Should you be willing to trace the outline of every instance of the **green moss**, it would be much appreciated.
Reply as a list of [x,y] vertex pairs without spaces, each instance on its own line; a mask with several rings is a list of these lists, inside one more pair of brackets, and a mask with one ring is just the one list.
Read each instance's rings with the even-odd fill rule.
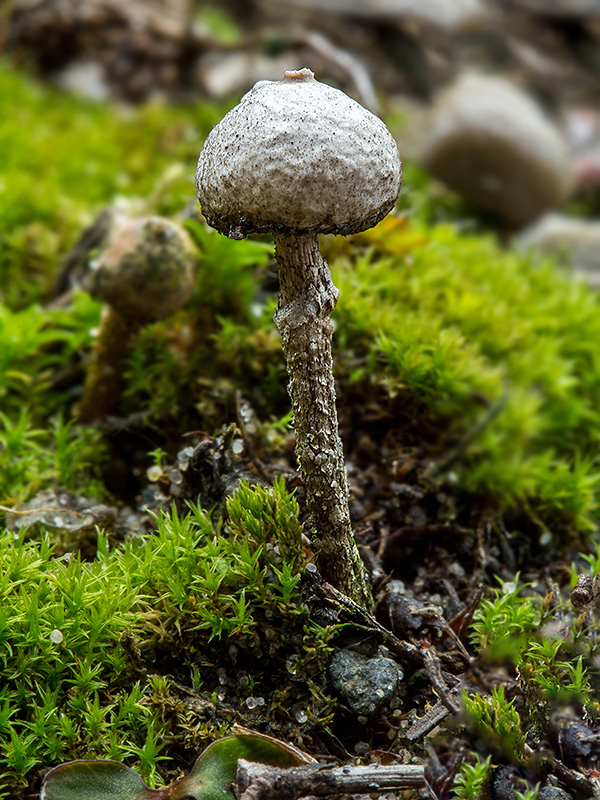
[[[482,602],[475,613],[471,631],[472,642],[485,662],[511,664],[516,667],[520,692],[525,704],[507,703],[504,696],[483,698],[465,694],[464,705],[467,713],[480,727],[499,738],[492,744],[497,752],[503,750],[502,740],[515,744],[515,757],[522,758],[521,729],[526,732],[529,740],[537,743],[549,734],[551,710],[562,704],[574,704],[584,709],[586,717],[595,721],[598,713],[597,692],[600,675],[597,666],[598,644],[590,633],[589,622],[583,614],[573,617],[568,608],[551,592],[544,597],[534,594],[523,596],[528,587],[517,587],[518,573],[513,584],[504,584],[493,592],[493,597]],[[563,627],[559,638],[551,633],[558,625],[558,619]],[[597,556],[587,558],[590,564],[597,560]]]
[[[487,651],[500,660],[506,656],[520,657],[523,651],[528,645],[528,637],[541,626],[541,609],[534,598],[521,596],[522,587],[514,585],[494,589],[494,598],[483,600],[476,612],[471,632],[472,639],[478,651]],[[518,573],[514,584],[518,582]]]
[[[317,659],[319,631],[310,628],[306,609],[300,603],[299,583],[302,560],[297,505],[281,483],[268,490],[243,486],[229,501],[230,523],[214,525],[209,515],[194,507],[188,516],[157,517],[157,534],[112,550],[100,534],[97,561],[83,564],[78,557],[54,559],[47,539],[28,541],[7,531],[0,536],[0,797],[15,798],[39,770],[73,758],[110,757],[139,768],[148,781],[166,779],[194,758],[201,743],[217,736],[234,720],[237,705],[247,711],[245,697],[258,696],[285,666],[285,656],[296,651],[294,697],[279,696],[277,707],[261,709],[261,718],[275,721],[285,715],[285,706],[304,701],[315,725],[320,709],[300,665]],[[218,680],[232,666],[232,658],[239,669],[248,668],[248,678],[239,685]],[[180,742],[170,753],[181,753],[181,763],[171,757],[162,767],[155,756],[167,740]]]
[[19,411],[25,405],[31,410],[36,420],[47,417],[64,408],[66,397],[65,393],[57,388],[56,377],[73,362],[81,348],[89,344],[91,329],[98,324],[101,305],[83,294],[78,294],[68,310],[46,310],[35,304],[20,311],[13,311],[0,304],[0,406],[7,415]]
[[490,755],[483,761],[477,755],[474,764],[470,764],[466,761],[463,762],[457,775],[453,787],[455,794],[456,800],[468,800],[485,796],[484,791],[488,788],[491,757]]
[[[600,435],[600,362],[593,344],[600,333],[597,294],[559,273],[552,264],[536,265],[526,256],[502,251],[490,238],[460,234],[448,225],[428,229],[417,222],[391,221],[349,243],[336,240],[328,242],[334,279],[342,292],[336,311],[336,362],[341,384],[340,403],[344,404],[347,385],[355,402],[372,396],[375,384],[393,412],[412,419],[412,431],[430,441],[432,459],[443,462],[445,454],[477,430],[441,477],[450,477],[457,488],[476,496],[502,511],[523,507],[561,536],[569,530],[588,531],[595,527],[599,478],[596,444]],[[285,369],[271,317],[276,299],[256,293],[268,254],[260,242],[233,242],[195,226],[203,253],[198,293],[189,318],[197,336],[183,358],[175,358],[173,348],[150,332],[142,336],[131,366],[127,393],[132,411],[142,400],[163,415],[169,407],[179,409],[188,386],[197,386],[196,408],[210,425],[219,425],[219,415],[232,414],[235,390],[246,392],[263,417],[286,413]]]
[[597,513],[600,357],[593,343],[600,333],[599,299],[585,286],[559,274],[553,264],[536,265],[525,255],[502,251],[489,237],[463,235],[447,224],[430,229],[415,223],[389,221],[358,240],[370,245],[362,254],[340,258],[333,266],[334,278],[342,291],[337,313],[338,347],[370,357],[362,376],[376,375],[400,406],[412,414],[416,427],[433,418],[443,432],[436,445],[440,453],[459,442],[502,399],[505,405],[464,449],[453,466],[454,478],[468,491],[487,496],[502,509],[529,501],[546,517],[580,529],[593,529]]
[[99,477],[106,450],[98,431],[83,428],[65,419],[65,411],[69,396],[67,390],[60,388],[60,376],[67,373],[81,348],[89,341],[90,331],[98,321],[100,306],[85,295],[79,295],[68,310],[48,311],[34,305],[20,311],[12,311],[0,304],[0,447],[0,505],[26,499],[40,489],[57,484],[72,490],[80,490],[85,494],[101,496],[105,493]]
[[56,485],[66,489],[101,498],[106,494],[100,475],[101,467],[106,455],[99,431],[80,427],[57,416],[47,421],[45,427],[35,428],[29,414],[24,408],[14,420],[0,412],[0,504],[5,505],[24,501],[42,489]]
[[80,99],[35,83],[0,61],[0,151],[3,155],[0,171],[0,300],[13,307],[21,307],[47,294],[59,262],[84,225],[97,210],[112,202],[117,195],[144,198],[143,207],[146,212],[166,214],[181,210],[194,195],[193,182],[194,167],[202,138],[222,115],[214,105],[201,105],[191,108],[175,108],[159,103],[150,104],[138,110],[116,113],[112,106]]
[[493,689],[491,696],[470,695],[465,691],[462,696],[466,714],[474,721],[482,734],[494,742],[496,749],[502,751],[512,760],[523,761],[525,752],[525,737],[522,730],[520,717],[515,707],[515,699],[508,701],[505,695],[504,686],[500,685]]

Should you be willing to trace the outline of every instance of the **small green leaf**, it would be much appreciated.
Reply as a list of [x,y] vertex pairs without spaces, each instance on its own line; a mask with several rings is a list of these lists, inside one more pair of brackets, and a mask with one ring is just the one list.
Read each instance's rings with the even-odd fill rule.
[[307,763],[313,763],[314,759],[292,746],[266,735],[249,732],[218,740],[208,747],[200,756],[189,774],[176,784],[173,788],[172,800],[183,800],[189,798],[195,800],[233,800],[234,796],[229,786],[235,780],[238,759],[242,758],[247,760],[284,768],[296,766]]
[[171,790],[150,790],[136,772],[122,764],[112,761],[91,761],[81,760],[71,762],[58,766],[45,775],[39,800],[166,800]]

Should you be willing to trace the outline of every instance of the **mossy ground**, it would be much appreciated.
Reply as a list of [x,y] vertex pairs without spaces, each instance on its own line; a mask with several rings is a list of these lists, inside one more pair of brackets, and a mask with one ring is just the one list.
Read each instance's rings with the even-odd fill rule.
[[[180,109],[155,104],[126,114],[39,86],[5,65],[0,68],[0,150],[9,155],[0,167],[0,505],[11,507],[55,486],[117,506],[150,504],[158,515],[146,525],[157,534],[132,537],[126,529],[99,535],[89,559],[52,557],[53,532],[3,533],[0,554],[0,797],[27,797],[38,789],[40,772],[67,758],[109,756],[138,767],[149,781],[163,782],[184,771],[201,745],[241,721],[325,753],[343,754],[360,736],[356,722],[343,732],[338,719],[349,719],[330,692],[323,667],[335,628],[312,621],[301,593],[300,511],[281,481],[272,490],[235,488],[241,476],[257,483],[283,474],[294,488],[284,361],[272,320],[277,288],[270,241],[232,242],[205,227],[194,207],[193,171],[202,138],[225,109],[206,104]],[[334,342],[341,418],[359,534],[376,546],[386,525],[392,532],[385,568],[408,582],[423,578],[424,559],[440,549],[476,572],[474,551],[484,530],[502,553],[489,563],[516,569],[537,550],[541,567],[574,545],[597,546],[600,418],[600,302],[597,295],[547,264],[504,250],[488,235],[461,233],[451,222],[432,223],[432,202],[424,176],[409,164],[398,213],[363,235],[322,241],[340,292]],[[90,429],[77,425],[73,412],[102,307],[77,288],[59,307],[51,305],[60,264],[87,224],[118,196],[125,196],[130,209],[182,218],[198,245],[197,289],[185,311],[141,331],[131,358],[117,420]],[[207,442],[206,470],[182,481],[168,478],[181,448]],[[374,747],[393,746],[409,706],[364,733]],[[434,522],[446,537],[438,547],[407,537],[407,527],[422,532]],[[239,425],[237,454],[220,452],[233,422]],[[473,585],[465,575],[456,584],[464,601]],[[155,459],[159,470],[152,483],[146,474]],[[590,680],[578,682],[577,692],[592,691]]]

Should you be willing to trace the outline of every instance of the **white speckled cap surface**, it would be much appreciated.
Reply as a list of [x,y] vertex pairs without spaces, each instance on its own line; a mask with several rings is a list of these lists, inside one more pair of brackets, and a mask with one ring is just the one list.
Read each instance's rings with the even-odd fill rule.
[[196,172],[197,191],[203,214],[211,226],[234,238],[240,238],[251,232],[294,230],[302,232],[354,233],[375,225],[393,208],[398,195],[401,179],[401,167],[396,143],[383,122],[341,91],[316,81],[309,69],[285,73],[284,79],[276,82],[262,81],[256,84],[210,133],[201,152]]

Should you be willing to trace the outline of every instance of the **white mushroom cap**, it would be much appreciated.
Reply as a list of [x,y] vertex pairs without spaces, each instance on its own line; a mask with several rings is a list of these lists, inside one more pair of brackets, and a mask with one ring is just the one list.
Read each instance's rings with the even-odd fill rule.
[[355,233],[375,225],[393,208],[400,188],[401,166],[396,143],[382,121],[339,90],[316,81],[309,69],[286,73],[282,81],[262,81],[256,84],[210,133],[201,152],[196,172],[196,186],[203,213],[210,225],[233,238],[241,238],[251,232],[296,230],[300,232]]

